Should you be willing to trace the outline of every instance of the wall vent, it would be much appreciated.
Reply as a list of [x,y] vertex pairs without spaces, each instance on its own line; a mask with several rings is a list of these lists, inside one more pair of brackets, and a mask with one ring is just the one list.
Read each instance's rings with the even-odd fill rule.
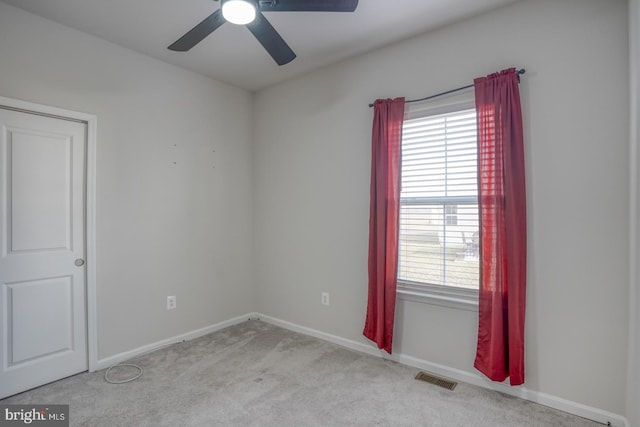
[[452,380],[442,377],[437,376],[433,374],[422,371],[417,374],[415,379],[427,382],[447,389],[453,391],[458,383]]

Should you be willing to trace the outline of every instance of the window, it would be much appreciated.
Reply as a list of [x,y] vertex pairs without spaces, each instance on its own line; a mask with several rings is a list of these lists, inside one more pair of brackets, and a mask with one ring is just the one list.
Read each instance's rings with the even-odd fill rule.
[[458,225],[457,214],[457,205],[445,205],[445,219],[446,225],[449,225],[454,226]]
[[475,109],[468,107],[452,111],[406,119],[403,126],[402,157],[402,182],[400,215],[398,285],[400,291],[468,302],[477,301],[477,290],[479,286],[479,217],[477,197],[477,149]]

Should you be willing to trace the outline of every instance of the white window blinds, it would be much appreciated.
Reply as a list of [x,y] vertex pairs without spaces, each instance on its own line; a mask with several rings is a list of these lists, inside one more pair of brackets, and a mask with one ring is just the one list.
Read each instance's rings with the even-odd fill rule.
[[405,120],[403,127],[402,156],[402,186],[401,195],[398,281],[418,285],[422,284],[477,289],[479,278],[478,246],[479,242],[479,225],[477,195],[477,157],[476,116],[474,108],[460,111]]

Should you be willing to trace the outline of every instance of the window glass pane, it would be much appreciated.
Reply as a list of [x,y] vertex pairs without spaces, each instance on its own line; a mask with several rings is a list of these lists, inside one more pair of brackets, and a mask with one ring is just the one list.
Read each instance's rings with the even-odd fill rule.
[[400,218],[399,280],[436,285],[477,289],[479,277],[478,251],[479,247],[479,224],[477,198],[477,151],[475,110],[471,109],[451,113],[406,120],[403,129],[402,158],[402,184]]

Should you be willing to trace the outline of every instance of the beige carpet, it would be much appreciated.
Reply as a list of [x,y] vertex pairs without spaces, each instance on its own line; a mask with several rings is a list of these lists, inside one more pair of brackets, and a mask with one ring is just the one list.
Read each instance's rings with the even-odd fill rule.
[[[413,379],[420,370],[359,353],[310,337],[279,328],[260,321],[248,321],[192,341],[173,345],[130,361],[144,367],[144,375],[136,381],[116,386],[103,381],[104,371],[80,374],[6,399],[1,403],[40,404],[70,404],[71,426],[364,426],[509,426],[600,426],[593,422],[526,401],[462,383],[453,391]],[[122,368],[109,376],[113,379],[123,378],[135,372]]]

